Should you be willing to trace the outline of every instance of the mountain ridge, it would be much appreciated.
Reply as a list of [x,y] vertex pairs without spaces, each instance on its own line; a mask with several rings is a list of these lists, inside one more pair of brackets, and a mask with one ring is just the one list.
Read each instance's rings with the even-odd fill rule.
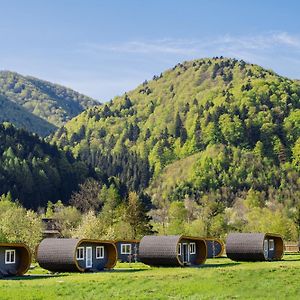
[[[300,134],[293,125],[298,119],[300,104],[300,86],[298,82],[282,76],[254,64],[248,64],[242,60],[215,57],[180,63],[156,76],[150,81],[146,81],[133,90],[115,98],[101,107],[95,107],[88,109],[67,123],[54,134],[52,140],[60,146],[69,150],[99,169],[108,156],[120,154],[124,148],[137,155],[148,164],[151,171],[147,176],[147,182],[153,181],[168,165],[196,153],[205,153],[206,161],[197,166],[208,174],[208,178],[199,179],[203,174],[196,175],[197,170],[192,168],[195,176],[191,176],[194,182],[200,183],[199,187],[191,187],[191,180],[180,190],[179,196],[184,198],[184,193],[193,194],[195,189],[201,189],[201,193],[193,196],[198,197],[213,190],[218,190],[223,186],[233,186],[234,194],[231,198],[245,189],[251,188],[250,180],[244,175],[233,183],[228,178],[232,168],[237,168],[236,162],[240,155],[243,168],[249,168],[249,156],[256,155],[257,169],[259,165],[264,169],[262,174],[268,184],[276,189],[280,186],[279,181],[284,186],[285,178],[278,173],[280,168],[287,168],[282,174],[288,175],[288,164],[295,171],[295,161],[292,153]],[[206,164],[211,160],[217,164],[224,164],[225,173],[222,180],[217,181],[212,177],[222,173],[222,169],[209,173]],[[266,191],[267,185],[260,179],[255,188]],[[255,169],[247,176],[254,180]],[[217,154],[216,159],[212,157],[207,149]],[[217,158],[223,151],[226,155],[219,159]],[[126,167],[118,176],[126,172]],[[168,194],[160,197],[169,198]],[[248,171],[244,169],[246,176]]]
[[[24,76],[18,73],[9,71],[0,71],[0,93],[8,100],[28,111],[26,115],[31,114],[49,123],[43,125],[47,127],[44,132],[40,127],[41,122],[37,122],[37,124],[25,127],[29,131],[37,133],[40,135],[45,136],[52,132],[69,120],[80,113],[85,109],[91,106],[100,105],[100,103],[91,98],[58,84],[56,84],[30,76]],[[5,115],[7,111],[3,110],[0,113],[0,118],[16,124],[21,123],[26,124],[25,120],[22,120],[20,115],[18,116],[19,120],[16,120],[13,116],[9,119]],[[34,120],[34,116],[30,119]]]

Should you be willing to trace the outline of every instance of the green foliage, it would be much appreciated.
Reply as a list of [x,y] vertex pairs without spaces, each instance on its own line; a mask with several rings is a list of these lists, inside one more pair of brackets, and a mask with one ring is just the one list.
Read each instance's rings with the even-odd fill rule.
[[[299,205],[300,193],[299,125],[300,97],[300,83],[283,77],[257,66],[233,59],[215,57],[211,59],[202,59],[178,64],[150,81],[146,81],[134,90],[114,99],[103,107],[94,107],[87,110],[72,120],[54,134],[53,141],[89,162],[102,176],[115,177],[119,180],[121,186],[126,185],[128,190],[140,192],[146,188],[155,206],[151,212],[154,227],[159,233],[180,232],[225,235],[232,227],[225,210],[244,200],[243,208],[268,214],[272,210],[267,203],[283,208],[282,219],[293,217],[293,207]],[[172,219],[173,202],[182,204],[186,198],[192,199],[196,207],[195,214],[187,217],[181,223],[179,215]],[[248,222],[252,228],[250,214],[246,219],[238,218],[234,228],[241,231]],[[296,238],[292,228],[292,233],[282,230],[287,239]]]
[[0,237],[2,241],[11,242],[22,242],[26,244],[34,251],[35,247],[40,241],[42,238],[41,234],[42,232],[42,224],[40,219],[38,215],[31,210],[27,210],[22,207],[17,203],[12,202],[12,199],[10,194],[0,196]]
[[104,185],[101,193],[106,192],[107,196],[102,198],[103,200],[103,205],[98,212],[91,210],[83,214],[82,220],[77,227],[72,230],[71,234],[73,237],[105,239],[137,239],[147,234],[152,234],[152,227],[150,224],[150,218],[146,215],[146,211],[140,197],[134,192],[130,192],[127,199],[122,201],[115,188],[111,186],[107,189]]
[[24,108],[0,94],[0,122],[9,122],[15,125],[16,127],[25,129],[31,132],[37,133],[41,136],[47,135],[57,129],[57,127],[49,123],[43,119],[29,112]]
[[[261,153],[261,164],[273,165],[273,171],[281,169],[279,165],[292,160],[291,150],[300,133],[297,131],[300,90],[299,83],[280,76],[263,68],[233,59],[221,58],[196,60],[179,64],[150,81],[146,81],[134,90],[114,99],[104,106],[90,108],[69,122],[53,136],[53,140],[63,147],[69,149],[101,171],[102,168],[108,171],[108,176],[116,176],[131,190],[141,190],[146,187],[154,173],[154,180],[169,165],[192,154],[208,149],[213,145],[221,145],[217,151],[233,152],[244,157],[233,157],[234,161],[238,160],[241,166],[237,166],[243,174],[238,189],[250,188],[253,175],[247,171],[249,156],[253,153]],[[225,178],[217,176],[221,169],[225,168],[225,176],[229,177],[231,170],[230,166],[226,166],[226,161],[219,164],[214,158],[211,163],[207,160],[202,166],[204,173],[196,175],[197,188],[205,192],[210,189],[218,189],[221,183],[229,188],[229,182],[224,182]],[[269,172],[267,178],[270,185],[277,188],[280,184],[270,180],[272,176]],[[123,165],[123,158],[129,154],[133,160]],[[81,131],[84,125],[86,131]]]
[[12,123],[18,127],[26,129],[31,132],[37,133],[41,136],[45,136],[52,132],[58,127],[62,126],[66,122],[80,113],[85,109],[91,106],[100,104],[94,100],[65,87],[31,77],[27,77],[16,73],[5,71],[0,71],[0,122],[7,121]]
[[68,200],[72,192],[78,188],[78,184],[84,180],[89,174],[89,170],[85,163],[79,161],[74,159],[71,154],[60,150],[55,146],[47,143],[35,135],[32,135],[23,130],[19,130],[9,124],[0,124],[0,194],[11,192],[12,197],[19,200],[22,205],[28,208],[36,209],[39,207],[45,207],[49,200],[55,201],[61,199],[65,202]]

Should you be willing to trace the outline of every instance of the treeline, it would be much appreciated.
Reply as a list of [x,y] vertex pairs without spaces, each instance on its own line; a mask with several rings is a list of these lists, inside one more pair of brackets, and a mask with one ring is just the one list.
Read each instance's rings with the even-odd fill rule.
[[56,200],[60,199],[64,202],[68,201],[72,192],[78,189],[78,184],[84,181],[86,177],[90,175],[91,171],[85,163],[75,160],[71,154],[58,149],[56,146],[48,144],[37,136],[30,134],[24,130],[19,130],[7,123],[0,125],[0,194],[11,193],[13,199],[18,199],[24,207],[35,209],[39,207],[45,207],[48,201],[52,199]]
[[26,242],[34,252],[36,246],[42,239],[42,233],[45,228],[41,218],[52,218],[60,232],[62,237],[86,238],[110,240],[119,239],[136,239],[140,238],[144,235],[154,233],[151,222],[151,218],[147,215],[146,198],[134,192],[130,192],[126,197],[122,197],[114,184],[106,185],[89,177],[86,182],[80,185],[79,191],[73,193],[69,204],[64,204],[60,201],[53,202],[49,201],[45,207],[40,209],[36,212],[32,210],[27,210],[17,201],[13,199],[11,193],[3,194],[0,198],[0,242]]

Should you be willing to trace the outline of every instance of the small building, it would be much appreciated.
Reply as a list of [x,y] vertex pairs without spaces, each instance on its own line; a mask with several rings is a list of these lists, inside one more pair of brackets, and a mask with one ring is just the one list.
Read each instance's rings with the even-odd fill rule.
[[285,247],[284,252],[287,253],[298,253],[300,249],[299,248],[299,243],[287,242],[285,242]]
[[205,240],[201,238],[191,237],[179,235],[175,235],[171,236],[146,236],[141,239],[139,247],[139,260],[144,263],[148,265],[155,266],[194,266],[202,264],[205,262],[207,255],[207,251],[206,244]]
[[220,239],[212,238],[205,238],[207,249],[207,258],[217,258],[222,256],[224,252],[225,248],[224,244]]
[[97,272],[106,269],[110,269],[115,266],[117,259],[117,253],[116,248],[113,242],[96,240],[84,239],[62,238],[47,238],[42,241],[37,248],[37,253],[36,257],[37,261],[42,268],[54,272]]
[[123,239],[125,240],[115,240],[114,242],[117,249],[118,256],[118,260],[121,262],[125,262],[129,263],[134,262],[138,262],[139,246],[140,241],[138,240],[127,240]]
[[25,244],[19,243],[0,243],[0,277],[13,276],[20,276],[25,274],[28,270],[31,264],[31,252],[29,248]]
[[226,245],[226,251],[227,257],[233,260],[238,261],[264,261],[279,260],[282,258],[284,250],[284,245],[282,237],[280,235],[268,233],[230,233],[227,238]]
[[57,238],[61,236],[61,232],[57,220],[52,218],[42,218],[43,230],[42,232],[43,238]]

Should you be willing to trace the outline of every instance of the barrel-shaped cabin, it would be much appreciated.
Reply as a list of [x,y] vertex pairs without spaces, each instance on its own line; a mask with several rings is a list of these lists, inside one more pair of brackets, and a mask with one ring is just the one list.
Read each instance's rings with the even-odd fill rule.
[[123,262],[129,263],[134,262],[138,262],[139,246],[140,241],[138,240],[133,240],[135,239],[129,240],[124,239],[122,240],[115,240],[114,242],[117,249],[118,257],[118,261]]
[[117,259],[117,253],[116,248],[113,242],[97,240],[85,239],[63,238],[47,238],[42,241],[37,248],[36,259],[40,266],[45,269],[54,272],[97,272],[106,269],[110,269],[115,266]]
[[181,235],[175,235],[171,236],[145,236],[141,239],[139,247],[139,260],[144,263],[151,266],[194,266],[202,264],[205,262],[207,255],[207,250],[205,240],[201,238],[185,236]]
[[281,236],[277,234],[265,233],[230,233],[227,238],[226,243],[226,253],[227,257],[233,260],[238,261],[266,261],[279,260],[282,258],[284,251],[284,244],[283,240]]
[[221,257],[224,253],[225,248],[224,244],[220,239],[214,238],[205,238],[207,249],[207,258],[216,258]]
[[21,243],[0,243],[0,277],[13,276],[20,276],[25,274],[28,270],[30,266],[31,262],[31,252],[29,248],[25,244]]

